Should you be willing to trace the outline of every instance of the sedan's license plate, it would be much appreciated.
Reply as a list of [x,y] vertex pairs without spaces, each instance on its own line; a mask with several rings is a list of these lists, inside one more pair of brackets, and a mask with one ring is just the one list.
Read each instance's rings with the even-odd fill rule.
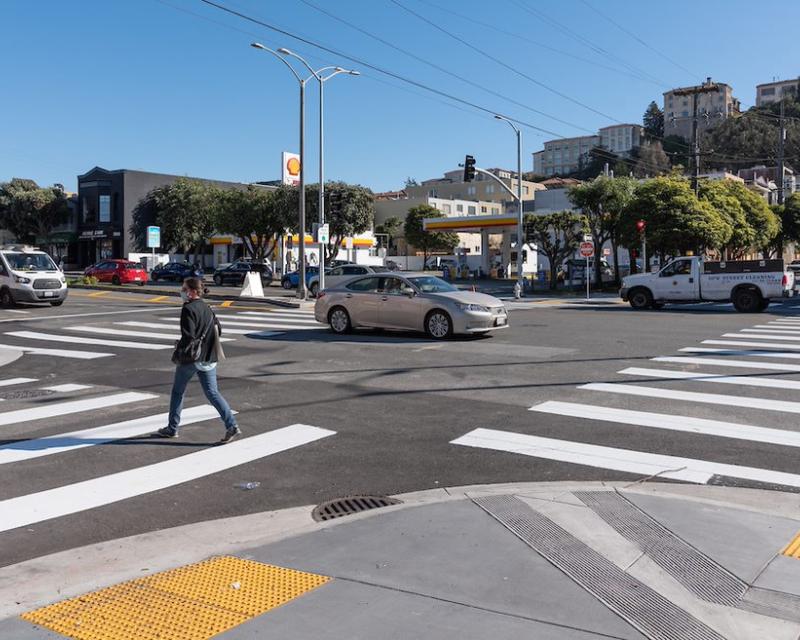
[[45,292],[44,295],[46,297],[54,297],[55,295],[55,293],[53,292]]
[[507,318],[505,317],[500,317],[495,320],[495,326],[503,326],[507,324]]

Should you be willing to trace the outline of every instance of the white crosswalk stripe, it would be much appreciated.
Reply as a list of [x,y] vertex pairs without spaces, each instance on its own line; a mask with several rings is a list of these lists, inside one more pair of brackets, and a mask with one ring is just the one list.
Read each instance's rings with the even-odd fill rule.
[[745,368],[782,371],[800,372],[800,365],[794,365],[778,363],[734,360],[699,357],[675,356],[662,356],[660,357],[652,358],[653,361],[680,364],[729,367],[734,368]]
[[758,333],[759,330],[754,329],[752,330],[743,330],[739,333],[731,333],[723,334],[722,337],[731,338],[761,339],[768,340],[791,341],[796,341],[800,340],[800,336],[769,333],[767,334]]
[[44,405],[35,407],[21,409],[0,413],[0,426],[9,425],[47,418],[51,419],[71,414],[80,413],[97,409],[107,408],[156,398],[157,396],[153,394],[137,392],[121,392],[98,397],[94,397]]
[[[85,326],[71,326],[66,328],[71,331],[76,331],[88,333],[95,333],[99,335],[117,335],[131,337],[136,337],[160,339],[173,340],[180,339],[180,332],[174,333],[160,333],[154,332],[132,331],[105,327]],[[175,327],[163,326],[165,332],[171,329],[174,331]],[[224,337],[220,340],[227,342],[232,340]]]
[[[736,346],[768,348],[789,349],[795,349],[800,350],[800,345],[795,345],[776,343],[763,343],[732,340],[703,340],[701,344],[708,344]],[[754,338],[757,336],[748,336]]]
[[621,409],[567,402],[549,401],[531,407],[530,411],[578,418],[676,431],[796,447],[800,447],[800,432],[788,431],[673,414],[667,414]]
[[710,462],[701,460],[562,440],[482,428],[478,428],[451,442],[451,444],[489,449],[540,458],[635,474],[648,477],[656,476],[700,484],[705,484],[715,476],[724,476],[786,486],[800,487],[800,475],[758,468]]
[[706,348],[702,347],[686,347],[678,351],[689,353],[706,353],[730,355],[741,356],[766,357],[784,359],[800,359],[800,353],[780,351],[751,349],[740,350],[734,349]]
[[233,315],[217,316],[220,320],[224,318],[231,321],[246,321],[250,320],[272,322],[303,323],[309,323],[313,324],[317,323],[313,315],[311,316],[290,315],[266,313],[254,313],[250,314],[244,312]]
[[[314,330],[324,328],[326,325],[316,324],[285,324],[278,322],[242,321],[231,321],[219,318],[224,331],[228,327],[235,329],[240,329],[248,327],[253,327],[248,333],[262,329],[293,330]],[[179,322],[180,318],[165,318],[166,321]]]
[[[277,335],[282,332],[275,332],[263,331],[258,328],[248,329],[240,329],[223,326],[223,333],[238,335],[253,335],[262,336]],[[174,329],[174,326],[164,325],[156,323],[133,321],[127,321],[114,324],[120,324],[120,325],[150,328],[155,328],[167,330]],[[222,341],[226,340],[224,337]]]
[[114,356],[115,354],[111,353],[84,351],[57,349],[34,347],[23,345],[18,346],[14,345],[0,344],[0,349],[21,351],[33,355],[84,360],[88,360]]
[[0,387],[10,386],[24,384],[28,383],[37,382],[37,379],[31,378],[20,377],[16,378],[12,378],[0,380]]
[[172,345],[156,344],[152,343],[136,342],[90,338],[82,336],[70,336],[29,331],[15,331],[4,334],[13,337],[56,342],[79,344],[86,344],[108,346],[130,349],[157,350],[172,348]]
[[55,385],[42,387],[43,391],[44,390],[62,393],[66,393],[93,388],[93,386],[89,385],[69,383]]
[[222,447],[215,447],[156,463],[59,487],[0,501],[0,532],[53,519],[150,493],[200,478],[334,435],[333,431],[303,424],[296,424],[248,437]]
[[784,389],[800,390],[800,381],[788,380],[782,380],[777,378],[745,376],[723,376],[716,374],[656,369],[631,367],[620,371],[621,374],[654,378],[684,380],[746,386],[761,387],[775,389],[779,388]]

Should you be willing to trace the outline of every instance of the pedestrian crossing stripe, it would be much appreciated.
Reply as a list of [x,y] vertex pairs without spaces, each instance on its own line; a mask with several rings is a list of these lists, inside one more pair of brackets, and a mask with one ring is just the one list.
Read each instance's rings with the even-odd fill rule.
[[37,382],[37,379],[29,378],[20,377],[16,378],[12,378],[8,379],[0,380],[0,387],[11,386],[22,384]]
[[746,333],[744,329],[741,333],[733,333],[723,334],[722,337],[729,338],[763,339],[765,340],[796,341],[800,340],[800,336],[788,335],[775,335],[771,333],[769,335],[765,335],[757,333],[757,330],[746,330],[751,331],[755,333]]
[[703,393],[616,383],[591,383],[577,387],[580,389],[644,397],[663,400],[668,399],[728,406],[733,406],[789,413],[800,413],[800,402],[786,401],[716,394]]
[[800,447],[800,432],[787,431],[743,424],[678,415],[648,412],[591,405],[570,402],[548,401],[531,407],[530,411],[570,417],[681,432],[795,447]]
[[89,389],[94,387],[91,385],[67,383],[63,384],[42,387],[43,390],[57,392],[62,393],[66,393],[83,390]]
[[[703,340],[702,344],[726,345],[730,346],[749,347],[770,348],[796,350],[800,350],[800,345],[790,345],[778,343],[765,343],[742,341],[726,340]],[[753,338],[756,336],[748,336]]]
[[800,353],[769,350],[745,349],[742,350],[698,347],[686,347],[678,351],[689,353],[709,353],[723,355],[748,356],[759,357],[765,357],[785,359],[800,359]]
[[[262,331],[258,328],[250,329],[240,329],[223,326],[223,333],[237,335],[258,335],[259,337],[277,335],[283,332],[274,332]],[[149,328],[155,328],[167,330],[174,329],[174,327],[161,325],[163,324],[145,322],[131,321],[125,321],[127,322],[114,323],[127,326],[135,326]],[[222,338],[224,342],[227,338]]]
[[800,372],[800,365],[795,365],[778,363],[732,360],[712,358],[679,356],[664,356],[651,359],[654,361],[681,364],[686,364],[712,366],[718,366],[736,368],[744,368],[768,370]]
[[273,314],[261,314],[261,316],[241,314],[221,316],[229,320],[243,322],[252,320],[256,321],[277,322],[317,323],[314,315],[308,316]]
[[334,435],[334,431],[301,424],[293,425],[248,437],[220,447],[214,447],[168,460],[76,483],[0,501],[0,532],[17,528],[103,506],[200,478]]
[[719,463],[696,459],[672,456],[542,437],[497,430],[478,428],[450,442],[451,444],[492,450],[640,475],[648,478],[659,477],[701,484],[707,483],[715,476],[729,477],[776,485],[800,487],[800,475],[764,469]]
[[155,394],[136,392],[124,392],[104,396],[87,398],[9,411],[0,414],[0,426],[22,423],[35,420],[58,417],[93,410],[117,406],[157,398]]
[[756,325],[751,329],[747,329],[750,331],[757,329],[762,329],[774,331],[795,332],[800,331],[800,325],[796,326],[791,325],[769,324],[764,325]]
[[59,342],[81,344],[87,344],[149,350],[159,350],[172,348],[172,345],[157,344],[140,342],[135,342],[94,338],[90,338],[81,336],[70,336],[44,333],[29,331],[17,331],[13,332],[6,332],[6,335],[21,338]]
[[107,357],[112,357],[116,354],[110,353],[57,349],[0,344],[0,349],[21,351],[27,354],[51,357],[56,357],[85,360],[95,359]]
[[[256,332],[260,329],[295,330],[312,330],[321,328],[325,326],[320,324],[312,325],[302,325],[259,322],[233,322],[221,320],[223,330],[240,329],[247,327],[254,327],[246,333]],[[180,318],[164,318],[169,321],[180,322]]]
[[[180,333],[175,333],[171,334],[167,333],[145,332],[124,330],[104,327],[84,326],[71,326],[65,328],[68,330],[89,333],[94,333],[102,335],[114,335],[160,339],[175,340],[180,338]],[[168,326],[162,326],[163,330],[167,331],[175,328]],[[228,338],[221,338],[221,341],[226,342],[233,340]]]
[[[115,423],[93,428],[79,430],[0,446],[0,465],[23,461],[44,456],[71,451],[155,432],[159,428],[166,426],[168,419],[168,412]],[[210,404],[183,409],[181,416],[181,426],[219,418],[218,413]]]
[[783,389],[800,390],[800,381],[790,380],[782,380],[777,378],[745,376],[744,375],[726,376],[710,373],[704,373],[632,367],[619,371],[620,374],[653,378],[658,379],[672,379],[715,383],[768,388],[773,389]]

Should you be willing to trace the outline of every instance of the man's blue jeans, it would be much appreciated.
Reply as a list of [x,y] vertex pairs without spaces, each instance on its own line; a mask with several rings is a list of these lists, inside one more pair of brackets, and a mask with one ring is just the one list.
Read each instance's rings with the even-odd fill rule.
[[216,368],[205,371],[197,369],[194,364],[184,364],[176,367],[171,397],[168,423],[168,427],[176,432],[178,431],[184,396],[188,383],[194,375],[198,375],[202,388],[208,401],[215,407],[228,430],[235,428],[237,424],[234,416],[228,404],[219,392],[217,384]]

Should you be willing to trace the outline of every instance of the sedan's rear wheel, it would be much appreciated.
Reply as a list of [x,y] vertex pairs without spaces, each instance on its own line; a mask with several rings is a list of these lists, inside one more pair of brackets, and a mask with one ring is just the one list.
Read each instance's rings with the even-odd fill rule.
[[349,314],[345,308],[340,306],[338,306],[333,308],[329,314],[329,323],[332,331],[337,334],[343,334],[348,333],[352,330],[352,326]]
[[214,284],[218,286],[222,286],[223,281],[221,276],[217,275],[213,277]]
[[319,282],[315,282],[311,284],[310,288],[310,292],[313,297],[317,297],[317,295],[319,291]]
[[427,334],[434,339],[444,339],[450,337],[453,331],[452,321],[449,315],[445,312],[441,310],[434,310],[429,313],[425,321],[425,329]]
[[121,281],[119,277],[120,276],[114,275],[111,280],[111,283],[116,286],[117,286],[121,285]]
[[283,289],[288,290],[292,288],[292,284],[289,278],[286,278],[282,280],[281,284],[283,288]]

